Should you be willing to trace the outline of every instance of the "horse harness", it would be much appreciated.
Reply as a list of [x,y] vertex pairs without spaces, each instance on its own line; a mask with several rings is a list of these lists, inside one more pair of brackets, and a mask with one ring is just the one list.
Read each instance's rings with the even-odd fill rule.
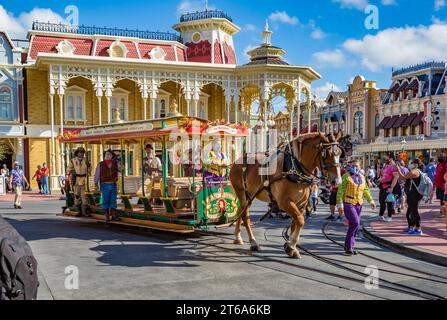
[[[317,176],[307,170],[292,152],[292,142],[289,142],[283,149],[279,149],[267,159],[267,161],[260,166],[265,169],[269,167],[272,160],[282,154],[284,154],[284,158],[282,172],[280,175],[263,175],[261,176],[263,184],[254,195],[251,195],[247,187],[247,165],[246,156],[244,156],[243,169],[244,176],[243,179],[244,187],[247,199],[250,207],[253,200],[263,191],[267,191],[271,203],[277,207],[277,203],[271,191],[271,186],[278,181],[285,179],[297,184],[302,184],[310,186],[314,183],[317,183],[321,180]],[[326,170],[335,167],[339,167],[341,164],[326,165],[323,160],[328,157],[329,149],[334,146],[339,146],[339,142],[330,142],[328,143],[320,143],[316,148],[320,148],[321,157],[319,157],[320,167]],[[304,143],[300,142],[300,155],[301,155],[303,147],[315,147]],[[317,153],[316,158],[320,155]]]

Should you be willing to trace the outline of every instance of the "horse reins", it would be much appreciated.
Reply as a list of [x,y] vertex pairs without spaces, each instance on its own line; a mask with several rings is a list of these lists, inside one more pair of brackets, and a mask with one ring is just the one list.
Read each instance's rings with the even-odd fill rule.
[[[248,192],[247,183],[247,178],[246,155],[243,156],[243,174],[244,172],[243,182],[246,196],[248,201],[244,209],[240,211],[236,218],[229,226],[231,228],[240,217],[251,205],[256,198],[262,191],[267,190],[271,201],[273,196],[269,190],[272,184],[285,178],[290,174],[292,174],[298,177],[302,183],[309,184],[320,181],[320,178],[309,172],[305,172],[306,169],[300,166],[301,173],[296,169],[294,159],[299,163],[301,162],[294,156],[292,149],[292,141],[287,144],[289,151],[280,151],[292,157],[292,169],[287,172],[283,172],[282,175],[277,176],[270,180],[269,181],[268,185],[261,186],[253,196]],[[328,150],[331,146],[339,146],[339,142],[324,143],[320,143],[319,147],[322,154]],[[330,166],[325,166],[324,161],[325,156],[322,155],[319,160],[321,169],[326,170],[334,167],[338,167],[341,165],[337,164]],[[317,147],[298,141],[299,145],[302,146],[312,147],[314,150]],[[259,220],[262,221],[264,217],[270,213],[270,210]],[[317,152],[314,160],[314,162],[319,155]],[[300,148],[300,159],[302,154],[302,148]]]

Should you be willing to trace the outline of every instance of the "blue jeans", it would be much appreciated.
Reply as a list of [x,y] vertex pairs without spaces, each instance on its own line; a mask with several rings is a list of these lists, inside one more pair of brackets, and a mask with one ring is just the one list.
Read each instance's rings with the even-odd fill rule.
[[110,184],[102,183],[100,187],[101,192],[102,196],[102,208],[105,209],[116,209],[117,207],[117,185],[116,183]]
[[49,194],[49,189],[48,185],[49,177],[47,176],[43,177],[41,177],[42,189],[42,194],[47,195]]

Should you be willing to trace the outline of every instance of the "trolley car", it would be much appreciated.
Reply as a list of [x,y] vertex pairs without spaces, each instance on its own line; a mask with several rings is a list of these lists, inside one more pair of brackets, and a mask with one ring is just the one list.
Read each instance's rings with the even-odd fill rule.
[[[116,211],[120,221],[110,223],[143,227],[181,233],[186,233],[214,226],[231,223],[236,219],[239,202],[228,179],[230,165],[245,152],[245,142],[248,132],[246,126],[223,124],[193,117],[180,116],[161,119],[96,126],[79,130],[76,134],[67,132],[61,141],[66,154],[71,156],[74,149],[81,146],[85,148],[87,161],[91,164],[86,180],[89,219],[105,221],[105,213],[101,206],[101,194],[94,184],[93,173],[97,163],[101,160],[103,151],[110,149],[116,152],[120,167],[118,206]],[[162,171],[158,174],[148,174],[145,169],[146,145],[153,145],[162,164]],[[74,207],[74,195],[68,182],[66,188],[66,205],[63,211],[64,215],[73,216],[77,214]],[[224,161],[216,163],[208,156],[216,145]]]

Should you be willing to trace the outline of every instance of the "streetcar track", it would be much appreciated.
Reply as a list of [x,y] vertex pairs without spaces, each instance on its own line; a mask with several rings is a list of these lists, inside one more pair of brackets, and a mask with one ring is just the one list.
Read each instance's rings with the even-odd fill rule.
[[[358,275],[363,279],[357,279],[350,276],[346,276],[331,272],[300,265],[264,256],[260,256],[253,254],[245,254],[249,256],[254,256],[289,266],[306,270],[350,281],[364,284],[365,283],[364,279],[366,274],[350,268],[328,261],[324,261],[325,258],[321,258],[309,251],[301,247],[302,250],[306,252],[310,256],[325,263],[354,274]],[[380,288],[424,299],[429,300],[445,300],[446,298],[435,294],[390,281],[386,280],[381,281],[389,285],[380,285]],[[214,245],[212,245],[218,248],[234,252],[241,253],[234,249],[224,248]],[[227,237],[218,237],[214,235],[217,238],[221,238],[227,240],[233,240]],[[351,288],[342,287],[343,289],[352,290]],[[204,233],[208,235],[213,235],[209,233]],[[384,300],[386,298],[380,297]],[[312,279],[318,282],[318,280]],[[336,287],[340,287],[337,284]],[[361,291],[359,292],[363,293],[365,292]],[[288,228],[287,226],[284,230]],[[280,272],[279,270],[275,270]]]
[[[387,264],[403,269],[417,273],[423,274],[431,277],[435,277],[441,279],[447,280],[447,277],[442,276],[434,274],[421,270],[405,266],[402,265],[397,263],[382,259],[365,253],[360,251],[358,254]],[[330,224],[330,221],[323,226],[322,230],[323,234],[327,239],[341,247],[344,248],[344,245],[331,238],[327,232],[327,228]],[[447,281],[440,281],[432,279],[424,278],[423,279],[425,280],[443,283],[447,285]]]
[[[389,286],[385,286],[381,285],[380,288],[385,288],[403,293],[410,295],[417,296],[426,299],[446,300],[446,298],[437,294],[429,292],[415,288],[402,284],[393,282],[385,279],[379,279],[380,282],[386,283],[392,286],[399,287],[395,288]],[[310,256],[317,260],[330,265],[337,268],[359,275],[365,276],[365,274],[357,270],[348,267],[339,263],[331,261],[330,259],[317,254],[301,246],[298,247],[305,252]],[[287,234],[289,227],[290,226],[286,226],[283,230],[282,234],[285,241],[289,241],[289,238]],[[413,276],[407,274],[406,276],[411,277]],[[325,226],[329,224],[330,223],[326,223]]]

